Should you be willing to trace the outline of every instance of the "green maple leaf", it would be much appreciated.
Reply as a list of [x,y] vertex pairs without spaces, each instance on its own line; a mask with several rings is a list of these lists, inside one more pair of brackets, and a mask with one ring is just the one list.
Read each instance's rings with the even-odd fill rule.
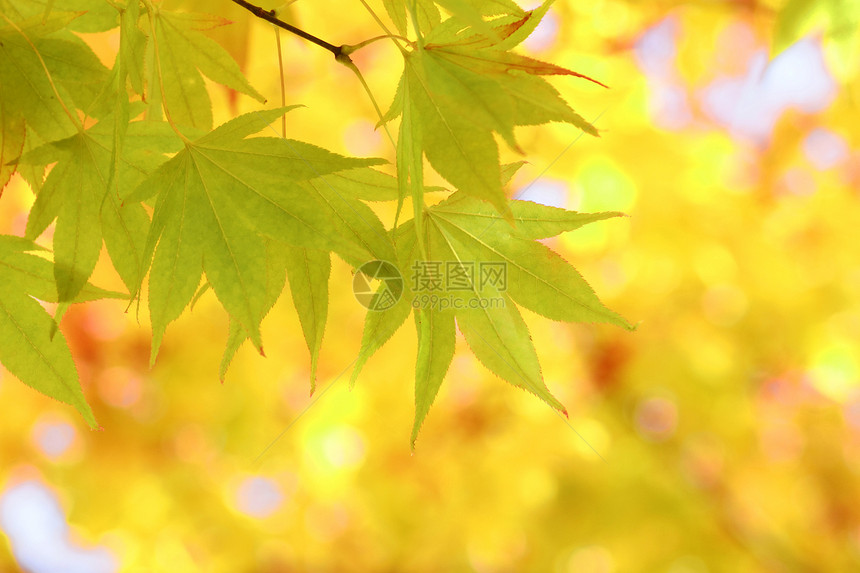
[[[274,240],[264,238],[265,249],[263,253],[265,268],[265,274],[262,278],[264,291],[263,308],[264,315],[272,308],[280,296],[286,284],[287,260],[292,250],[305,250],[300,247],[288,246]],[[249,339],[250,335],[237,320],[231,318],[226,349],[222,359],[220,371],[220,380],[224,381],[228,369],[236,353],[244,341]],[[199,294],[195,296],[195,301],[199,296]]]
[[496,16],[502,14],[515,14],[522,15],[523,11],[516,3],[510,0],[383,0],[386,10],[400,33],[404,35],[408,32],[407,14],[411,14],[416,20],[418,30],[426,33],[431,31],[442,23],[442,15],[438,7],[440,6],[450,13],[458,21],[459,25],[468,24],[475,27],[483,32],[492,33],[491,27],[484,21],[484,16]]
[[16,165],[12,162],[19,157],[24,147],[26,135],[26,125],[22,116],[14,113],[9,109],[9,105],[2,99],[0,99],[0,197],[3,190],[16,170]]
[[[75,120],[69,117],[75,107],[96,113],[95,104],[101,86],[108,72],[85,42],[65,29],[80,19],[83,14],[75,12],[44,12],[46,5],[36,3],[12,3],[5,6],[0,23],[0,160],[0,192],[14,172],[19,169],[17,158],[24,152],[38,146],[39,142],[61,139],[76,133],[79,129]],[[36,190],[40,187],[44,166],[23,170],[22,174]],[[79,1],[75,6],[85,4]]]
[[[390,17],[394,23],[399,33],[403,35],[407,34],[408,30],[407,19],[407,15],[412,9],[417,19],[419,30],[430,30],[437,26],[441,23],[441,15],[438,8],[433,0],[415,0],[413,4],[411,0],[383,0],[383,3]],[[408,7],[411,2],[412,7]]]
[[124,205],[110,181],[117,181],[129,188],[134,188],[167,157],[149,150],[175,151],[177,138],[165,133],[166,125],[155,122],[134,122],[128,126],[129,140],[119,160],[115,162],[113,122],[105,121],[69,138],[42,146],[22,156],[22,163],[41,165],[57,161],[38,193],[28,219],[26,237],[34,239],[43,233],[52,221],[57,220],[54,236],[55,275],[61,303],[73,300],[87,282],[97,262],[102,244],[106,245],[114,266],[129,289],[135,288],[141,279],[138,275],[143,262],[143,242],[149,228],[149,219],[141,205]]
[[361,168],[336,172],[327,177],[328,182],[334,182],[340,192],[351,197],[364,201],[390,201],[398,199],[398,182],[396,178],[371,168]]
[[440,311],[433,309],[421,309],[414,312],[418,339],[418,349],[416,361],[415,388],[415,414],[410,443],[413,450],[421,427],[433,403],[453,359],[456,339],[453,313]]
[[186,147],[144,181],[128,200],[136,202],[158,195],[144,260],[152,259],[149,283],[149,305],[153,328],[153,360],[167,325],[179,316],[192,298],[204,272],[219,301],[261,352],[259,325],[269,306],[264,278],[266,274],[265,237],[298,246],[333,251],[353,265],[372,259],[372,240],[385,245],[388,241],[383,227],[368,208],[356,200],[338,194],[326,176],[336,171],[378,164],[382,160],[346,158],[302,142],[265,137],[245,138],[258,132],[291,107],[242,115],[196,140],[186,142]]
[[[506,269],[508,286],[506,292],[516,303],[550,319],[569,322],[605,322],[629,328],[629,323],[601,303],[590,287],[576,270],[553,251],[532,238],[538,231],[532,227],[534,218],[542,221],[541,234],[550,228],[546,221],[568,214],[564,224],[570,229],[583,225],[589,217],[525,201],[512,201],[518,208],[517,222],[523,222],[527,229],[514,231],[508,226],[485,220],[485,212],[480,202],[457,192],[448,200],[427,210],[427,215],[441,248],[442,260],[459,261],[473,261],[477,263],[502,263]],[[594,220],[620,215],[617,213],[604,213],[589,216]],[[481,294],[471,288],[464,293],[467,301]]]
[[468,24],[477,31],[493,38],[497,34],[492,26],[484,20],[484,16],[492,16],[502,14],[523,14],[522,9],[511,0],[436,0],[436,2],[452,14],[454,18],[459,20],[464,24]]
[[414,222],[410,220],[394,230],[401,273],[406,278],[427,263],[466,265],[478,270],[483,264],[505,269],[505,285],[485,284],[474,274],[457,290],[444,292],[449,308],[425,304],[434,293],[425,286],[412,284],[398,304],[385,312],[368,312],[359,357],[353,376],[353,382],[368,358],[380,348],[403,323],[414,304],[419,337],[419,354],[416,369],[416,416],[412,435],[413,443],[451,361],[454,320],[474,354],[491,371],[513,385],[531,392],[557,410],[564,412],[564,407],[550,394],[543,381],[537,356],[526,325],[517,309],[518,305],[551,319],[570,322],[604,322],[630,329],[634,328],[623,317],[605,307],[579,273],[556,253],[538,241],[621,213],[583,214],[524,201],[511,201],[511,211],[516,226],[511,226],[488,204],[458,191],[448,199],[426,210],[424,223],[426,258],[419,251]]
[[[114,264],[129,289],[139,282],[138,273],[142,262],[139,257],[141,241],[148,229],[148,219],[139,207],[124,208],[119,203],[124,186],[133,188],[139,181],[127,180],[123,171],[127,153],[125,142],[129,131],[131,117],[142,112],[144,105],[137,103],[132,106],[126,84],[131,84],[133,91],[143,94],[143,61],[146,38],[138,26],[140,6],[138,0],[131,0],[124,6],[119,6],[119,48],[109,80],[105,84],[96,106],[112,109],[111,124],[99,125],[100,130],[110,125],[110,138],[106,143],[110,148],[110,161],[106,176],[101,172],[101,177],[107,179],[106,188],[111,195],[108,214],[104,217],[106,242]],[[152,150],[176,152],[171,144],[179,138],[168,136],[161,139]],[[141,123],[136,121],[135,126],[149,126],[158,130],[158,122]],[[129,213],[132,219],[127,225],[121,216],[122,211]]]
[[[405,197],[410,194],[413,201],[414,219],[417,223],[416,229],[419,242],[423,235],[420,228],[422,220],[421,214],[423,210],[423,169],[424,127],[422,123],[420,113],[412,103],[416,96],[411,95],[417,90],[420,94],[419,80],[410,63],[410,56],[406,57],[406,68],[398,90],[403,100],[410,103],[402,108],[402,118],[397,142],[396,159],[399,192],[398,213]],[[419,243],[419,248],[423,250],[423,243]]]
[[45,176],[46,165],[39,165],[21,162],[21,157],[25,156],[30,152],[43,146],[46,143],[26,124],[24,143],[19,159],[13,159],[10,167],[24,179],[34,193],[38,193],[42,186]]
[[151,83],[161,87],[153,101],[161,100],[173,119],[178,125],[189,126],[207,130],[211,129],[213,120],[211,102],[203,80],[203,75],[216,82],[248,95],[263,103],[266,99],[250,85],[237,64],[223,47],[201,32],[230,22],[226,20],[210,16],[185,13],[177,13],[157,9],[150,12],[150,35],[154,41],[148,44],[148,61],[153,62],[158,79]]
[[541,6],[531,11],[524,11],[518,7],[514,9],[503,7],[493,2],[487,2],[488,6],[483,7],[483,14],[503,14],[485,23],[478,29],[475,25],[464,21],[462,17],[447,20],[424,35],[423,42],[430,44],[449,44],[458,43],[462,45],[468,44],[477,47],[493,46],[500,50],[509,49],[519,44],[532,33],[555,0],[546,0]]
[[[35,299],[47,302],[58,302],[58,297],[50,261],[29,252],[44,250],[30,241],[17,237],[0,235],[0,363],[23,382],[42,393],[75,407],[91,427],[97,426],[93,413],[84,398],[70,351],[62,334],[56,331],[54,321]],[[118,298],[122,296],[86,284],[73,302],[81,302],[105,297]]]
[[[496,133],[516,152],[515,126],[564,121],[597,136],[595,128],[572,110],[542,75],[590,77],[510,51],[533,31],[553,1],[527,13],[510,0],[382,0],[400,34],[414,33],[394,101],[380,123],[401,117],[395,179],[368,167],[378,160],[346,158],[295,140],[251,137],[289,108],[246,114],[212,131],[212,109],[203,76],[264,102],[226,51],[201,32],[228,23],[221,18],[165,11],[150,2],[142,3],[149,17],[141,22],[139,1],[66,0],[54,11],[55,0],[0,0],[0,192],[17,168],[37,193],[25,233],[32,240],[55,222],[53,262],[27,252],[37,248],[28,240],[0,236],[0,359],[25,382],[76,407],[94,425],[78,384],[67,346],[35,299],[58,302],[57,317],[73,302],[114,295],[88,284],[103,243],[121,279],[136,297],[149,272],[149,306],[153,330],[152,361],[156,356],[168,324],[211,289],[231,318],[221,371],[222,380],[238,348],[247,339],[262,353],[261,323],[284,289],[287,277],[310,355],[312,393],[327,316],[332,252],[354,267],[374,259],[394,262],[405,276],[420,263],[436,261],[503,265],[508,272],[505,288],[472,281],[450,297],[456,308],[412,308],[420,290],[409,289],[388,311],[368,313],[352,384],[368,359],[414,314],[418,338],[413,445],[453,359],[457,327],[479,360],[508,383],[530,391],[559,411],[565,410],[544,385],[538,358],[518,305],[554,320],[607,322],[630,328],[625,319],[603,306],[578,272],[539,240],[618,213],[581,214],[508,199],[502,187],[517,166],[500,166]],[[80,38],[69,31],[98,32],[119,26],[119,48],[110,73]],[[366,201],[399,200],[397,214],[407,194],[413,198],[414,218],[388,233]],[[423,158],[459,192],[428,210],[425,205],[424,173]],[[151,223],[143,202],[155,199]],[[498,309],[480,305],[489,299],[503,303]],[[148,121],[130,122],[146,108]],[[56,163],[46,179],[43,170]]]
[[[395,260],[394,248],[389,235],[376,215],[362,200],[377,201],[397,199],[397,179],[368,167],[358,167],[330,173],[296,184],[309,187],[317,199],[322,202],[331,222],[337,227],[339,235],[349,244],[359,245],[359,249],[338,249],[338,254],[352,265],[358,266],[370,259]],[[286,246],[270,236],[266,240],[266,288],[265,307],[266,313],[280,296],[285,284],[285,274],[289,277],[291,294],[311,356],[311,393],[315,388],[316,369],[327,317],[328,299],[328,283],[330,272],[330,254],[324,250],[293,245]],[[252,338],[237,320],[231,320],[227,346],[221,365],[221,379],[223,380],[235,354],[243,342]]]
[[[315,391],[316,372],[320,350],[328,312],[328,283],[331,269],[330,256],[328,252],[310,248],[290,246],[269,239],[266,243],[265,307],[267,311],[273,306],[284,289],[286,278],[288,276],[293,303],[298,314],[305,339],[311,354],[311,370],[310,374],[311,394]],[[231,320],[227,346],[221,365],[221,376],[222,382],[232,360],[242,343],[251,337],[236,320]]]
[[514,136],[514,128],[519,125],[537,125],[551,121],[568,122],[596,136],[596,129],[572,110],[553,87],[540,76],[551,75],[567,75],[594,80],[571,70],[508,51],[528,36],[546,12],[551,2],[547,2],[536,10],[519,15],[509,15],[493,21],[493,35],[488,35],[449,19],[436,28],[412,52],[404,52],[405,67],[392,105],[381,121],[385,122],[402,115],[397,153],[401,198],[412,194],[420,250],[423,235],[421,228],[423,157],[427,158],[431,166],[457,189],[491,203],[510,222],[514,221],[502,186],[499,152],[492,133],[498,133],[513,150],[521,151]]
[[[339,242],[344,245],[355,245],[348,249],[334,249],[341,258],[356,268],[371,259],[391,260],[395,257],[394,246],[390,237],[382,223],[373,210],[354,196],[364,194],[377,193],[385,188],[378,185],[388,180],[388,176],[376,177],[379,172],[366,168],[328,174],[311,179],[306,183],[311,195],[319,199],[325,211],[336,224],[340,235]],[[373,160],[375,164],[382,160]]]
[[99,87],[106,79],[107,71],[84,41],[65,30],[80,14],[71,12],[53,12],[49,18],[20,16],[17,11],[11,10],[0,17],[0,119],[0,132],[14,134],[15,140],[20,140],[22,131],[17,126],[22,118],[43,140],[50,141],[70,136],[77,131],[76,124],[67,116],[72,104],[86,111],[97,98]]
[[[358,356],[350,378],[350,387],[354,386],[361,371],[367,360],[388,341],[407,319],[412,308],[410,302],[411,298],[404,289],[403,294],[392,307],[384,311],[372,311],[367,313]],[[403,275],[404,262],[416,248],[417,235],[404,232],[401,236],[397,234],[396,247],[396,257],[387,261],[398,265]],[[411,225],[408,229],[415,229]],[[385,288],[381,284],[380,289]]]
[[442,17],[437,4],[450,13],[460,26],[467,24],[484,33],[493,34],[492,29],[484,19],[485,16],[495,16],[503,14],[523,14],[522,9],[514,2],[509,0],[384,0],[385,7],[400,33],[405,35],[407,31],[407,12],[415,21],[417,28],[420,32],[429,33],[442,23]]
[[[486,116],[490,113],[475,104],[474,100],[455,83],[448,83],[449,77],[443,75],[434,57],[425,50],[417,50],[406,57],[404,108],[398,147],[398,157],[402,155],[409,161],[413,195],[421,192],[423,182],[420,169],[422,153],[426,156],[432,167],[456,188],[464,189],[494,205],[500,212],[509,214],[506,198],[502,189],[498,149],[489,128],[469,116],[477,107],[479,116]],[[420,209],[421,201],[415,201],[416,209]],[[450,96],[455,91],[461,99]],[[403,180],[404,174],[399,171],[398,176]]]
[[38,17],[44,20],[61,11],[76,13],[76,17],[68,23],[67,29],[78,32],[87,33],[102,32],[116,27],[117,12],[111,3],[100,0],[64,0],[59,3],[54,0],[0,0],[0,10],[19,19]]
[[139,27],[140,11],[139,2],[132,0],[121,10],[120,23],[120,43],[115,66],[119,91],[124,92],[126,77],[136,94],[143,94],[145,74],[144,69],[144,63],[147,41],[147,37]]
[[293,302],[299,317],[304,336],[311,354],[311,395],[315,389],[317,365],[328,312],[328,285],[331,268],[330,256],[328,252],[307,248],[284,249],[287,273]]

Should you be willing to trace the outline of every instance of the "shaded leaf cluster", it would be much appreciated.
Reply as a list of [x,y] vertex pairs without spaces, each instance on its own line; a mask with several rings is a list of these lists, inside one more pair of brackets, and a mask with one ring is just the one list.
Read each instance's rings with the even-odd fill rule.
[[[522,55],[513,49],[532,33],[553,2],[526,12],[510,0],[384,0],[385,8],[398,32],[404,66],[394,100],[380,123],[397,123],[395,176],[386,174],[382,159],[346,157],[298,140],[270,135],[270,125],[295,106],[251,112],[214,128],[211,102],[203,77],[265,103],[228,53],[205,33],[226,23],[221,17],[168,11],[148,0],[43,2],[0,0],[0,189],[18,171],[36,193],[23,238],[0,235],[0,359],[11,372],[36,389],[76,407],[91,425],[96,422],[79,386],[71,355],[56,325],[68,305],[105,296],[146,301],[152,325],[152,362],[156,358],[168,325],[210,290],[231,319],[221,378],[245,339],[264,354],[261,324],[288,284],[310,354],[312,392],[328,314],[328,290],[334,255],[356,269],[373,260],[390,261],[406,279],[420,262],[444,261],[503,264],[507,269],[507,287],[486,289],[472,282],[456,294],[456,309],[427,308],[413,304],[420,292],[409,286],[389,310],[368,312],[353,382],[372,355],[413,315],[419,343],[415,377],[416,412],[412,444],[450,367],[458,328],[479,360],[502,379],[532,393],[559,411],[565,411],[543,382],[538,357],[519,306],[553,320],[631,325],[601,303],[580,273],[539,240],[619,214],[582,214],[507,198],[506,183],[520,164],[501,166],[497,137],[515,152],[524,153],[516,138],[515,127],[561,121],[595,136],[598,131],[571,108],[545,76],[568,76],[600,83],[574,71]],[[77,33],[119,28],[119,44],[112,68],[104,67]],[[89,282],[104,249],[127,294],[103,292]],[[372,207],[374,201],[397,201],[398,209],[409,199],[413,216],[386,228]],[[454,192],[425,185],[426,164],[440,175]],[[449,195],[430,207],[425,194],[441,190]],[[54,320],[35,300],[57,304]],[[40,237],[51,238],[52,253],[36,245]],[[485,306],[488,298],[504,302],[497,309]]]

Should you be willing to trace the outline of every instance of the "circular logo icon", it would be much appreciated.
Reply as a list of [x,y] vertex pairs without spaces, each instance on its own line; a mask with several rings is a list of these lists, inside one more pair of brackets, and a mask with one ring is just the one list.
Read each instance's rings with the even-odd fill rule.
[[389,262],[380,260],[373,260],[362,265],[355,274],[353,282],[353,291],[358,302],[368,309],[374,311],[384,311],[395,305],[402,296],[404,286],[402,277],[396,266]]

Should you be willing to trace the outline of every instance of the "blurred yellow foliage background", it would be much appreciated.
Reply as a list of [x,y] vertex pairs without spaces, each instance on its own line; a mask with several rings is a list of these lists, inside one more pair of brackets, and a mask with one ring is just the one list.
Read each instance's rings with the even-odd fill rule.
[[[860,571],[860,136],[855,67],[845,66],[845,47],[817,28],[771,60],[771,45],[781,2],[558,1],[523,51],[596,78],[612,89],[564,77],[552,81],[574,108],[602,131],[597,139],[560,124],[521,129],[518,136],[528,162],[511,183],[513,196],[582,211],[617,210],[630,214],[547,241],[583,273],[606,304],[640,326],[634,334],[602,325],[560,324],[526,313],[548,386],[571,413],[568,422],[537,399],[498,380],[479,364],[459,338],[457,355],[412,454],[408,445],[413,413],[414,328],[408,323],[368,364],[351,392],[346,379],[359,346],[365,311],[352,296],[350,267],[335,260],[317,393],[309,398],[309,359],[297,317],[286,292],[264,323],[267,359],[243,346],[222,385],[217,376],[228,320],[210,292],[168,330],[158,361],[150,371],[147,313],[113,300],[75,306],[61,323],[102,431],[91,432],[75,413],[0,372],[0,570],[143,573],[316,571],[664,573]],[[282,33],[287,103],[307,106],[287,115],[289,135],[350,155],[394,157],[358,81],[323,50]],[[235,55],[254,86],[276,107],[281,100],[274,30],[229,2],[173,1],[172,5],[221,14],[236,23],[211,33]],[[284,13],[296,24],[336,44],[360,42],[380,32],[359,2],[296,2]],[[390,101],[403,62],[393,45],[378,41],[353,57],[384,109]],[[17,176],[0,200],[0,232],[22,234],[33,194]],[[217,123],[260,105],[210,83]],[[115,33],[85,36],[108,64],[116,48]],[[92,282],[123,289],[104,260]],[[390,227],[394,208],[378,209]]]

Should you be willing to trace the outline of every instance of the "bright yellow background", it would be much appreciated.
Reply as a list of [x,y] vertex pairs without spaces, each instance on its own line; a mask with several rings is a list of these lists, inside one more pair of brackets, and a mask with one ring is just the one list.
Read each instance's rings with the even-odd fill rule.
[[[555,189],[569,209],[620,210],[630,214],[548,241],[582,272],[606,304],[640,326],[635,334],[600,325],[557,324],[526,312],[548,386],[570,411],[569,424],[541,402],[488,374],[459,339],[455,360],[411,456],[412,376],[416,346],[411,320],[368,364],[352,392],[344,376],[356,355],[365,312],[352,297],[350,268],[337,260],[332,271],[330,312],[315,397],[309,398],[307,349],[287,292],[264,323],[265,360],[244,346],[222,386],[217,373],[228,321],[211,293],[169,329],[156,366],[149,371],[147,314],[113,301],[73,307],[62,324],[102,431],[91,432],[72,409],[45,398],[0,371],[0,494],[32,480],[54,494],[71,528],[69,544],[108,552],[122,573],[333,571],[642,572],[850,571],[860,568],[860,297],[860,135],[854,78],[839,75],[822,110],[785,109],[762,139],[745,138],[746,125],[727,127],[708,115],[705,93],[724,78],[743,84],[753,98],[767,75],[750,71],[769,48],[775,14],[770,7],[738,8],[742,3],[598,2],[556,2],[557,31],[531,53],[610,84],[610,91],[571,78],[552,79],[569,103],[602,130],[602,138],[582,137],[569,125],[548,125],[517,132],[528,161],[511,188]],[[384,136],[373,132],[374,111],[354,77],[319,48],[282,34],[288,102],[307,105],[287,115],[290,135],[343,153],[394,158]],[[232,51],[272,107],[280,102],[274,31],[229,3],[200,1],[197,8],[221,12],[238,23],[212,33]],[[358,2],[301,2],[291,6],[293,21],[333,43],[355,43],[380,33]],[[385,109],[401,69],[398,52],[386,41],[361,50],[355,59]],[[17,177],[0,200],[0,232],[22,234],[32,195]],[[218,122],[259,107],[212,85]],[[834,146],[836,161],[824,165],[807,147],[822,133]],[[121,288],[104,259],[93,281],[102,286]],[[16,570],[8,540],[0,536],[0,570]],[[109,59],[117,38],[109,34],[87,38]],[[670,48],[641,56],[649,28]],[[43,445],[56,435],[72,436],[71,445],[55,456]],[[679,101],[687,101],[689,114],[674,124]],[[814,71],[797,64],[794,77],[814,78]],[[830,50],[821,69],[841,69]],[[379,213],[390,226],[393,212],[383,206]]]

